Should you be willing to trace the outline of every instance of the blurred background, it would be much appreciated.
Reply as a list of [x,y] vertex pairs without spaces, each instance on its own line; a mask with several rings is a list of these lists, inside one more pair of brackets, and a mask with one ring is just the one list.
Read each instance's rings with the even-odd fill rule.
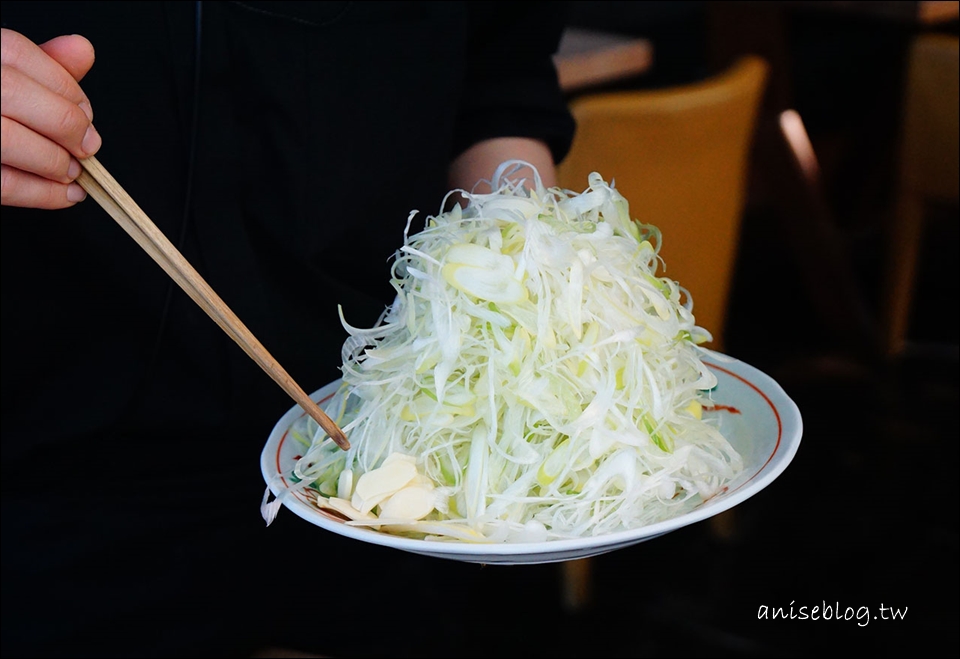
[[[683,180],[707,210],[724,204],[726,220],[685,210],[677,220],[693,233],[664,228],[664,244],[676,250],[701,249],[696,262],[708,270],[700,287],[689,285],[696,310],[712,305],[713,346],[772,375],[798,404],[804,423],[803,441],[794,462],[776,482],[730,512],[651,541],[582,562],[522,567],[481,566],[408,556],[387,576],[376,607],[342,626],[313,628],[308,639],[292,634],[283,645],[307,650],[317,644],[332,656],[599,657],[958,656],[958,411],[957,2],[570,2],[570,28],[557,59],[570,101],[596,129],[570,158],[624,184],[641,177],[664,189]],[[745,116],[731,154],[689,175],[682,169],[654,172],[674,151],[707,152],[709,143],[640,146],[632,141],[630,118],[603,119],[603,97],[624,113],[633,112],[629,95],[653,95],[671,113],[684,104],[672,92],[694,90],[693,98],[724,95],[731,69],[747,54],[760,57],[765,67],[756,100],[719,114]],[[761,607],[868,607],[874,620],[762,620]],[[640,221],[670,223],[671,206],[641,188],[625,194]],[[707,110],[684,126],[727,134]],[[390,550],[350,545],[373,566]],[[671,269],[672,251],[665,272],[685,284],[699,275]],[[601,145],[603,133],[613,132],[619,160]],[[880,607],[894,607],[902,618],[883,620]]]

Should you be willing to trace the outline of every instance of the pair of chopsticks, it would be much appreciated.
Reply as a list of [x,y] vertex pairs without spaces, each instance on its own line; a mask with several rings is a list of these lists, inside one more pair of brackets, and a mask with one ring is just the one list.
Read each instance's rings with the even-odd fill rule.
[[112,176],[93,156],[80,161],[83,170],[76,181],[94,199],[237,344],[301,406],[342,449],[347,450],[351,446],[343,432],[303,390],[232,311]]

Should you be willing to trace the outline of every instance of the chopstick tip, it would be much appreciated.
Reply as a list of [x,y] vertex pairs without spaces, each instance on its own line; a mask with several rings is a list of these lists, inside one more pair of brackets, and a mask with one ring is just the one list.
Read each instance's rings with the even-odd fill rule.
[[337,428],[337,432],[331,434],[331,437],[336,444],[344,451],[349,450],[351,446],[350,443],[346,437],[343,432],[338,429]]
[[321,408],[303,394],[305,401],[301,405],[310,416],[314,418],[331,439],[343,450],[349,450],[351,446],[344,433],[335,422],[331,420]]

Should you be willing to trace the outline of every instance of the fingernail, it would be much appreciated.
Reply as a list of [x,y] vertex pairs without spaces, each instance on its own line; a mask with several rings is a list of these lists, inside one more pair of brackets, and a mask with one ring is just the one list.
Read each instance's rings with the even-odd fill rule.
[[82,141],[81,147],[86,154],[91,155],[97,151],[101,145],[102,139],[92,124],[88,128]]
[[83,188],[77,183],[68,184],[66,196],[69,201],[74,203],[83,201],[87,195]]
[[93,113],[92,108],[88,101],[81,101],[78,105],[84,112],[88,118],[89,121],[93,122]]
[[75,159],[71,159],[68,168],[68,178],[72,180],[76,179],[80,175],[81,171],[81,166],[79,162]]

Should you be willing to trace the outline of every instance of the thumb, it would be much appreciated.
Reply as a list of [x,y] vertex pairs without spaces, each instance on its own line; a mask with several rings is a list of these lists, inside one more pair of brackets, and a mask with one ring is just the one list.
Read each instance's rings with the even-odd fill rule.
[[86,38],[79,35],[68,35],[54,38],[39,46],[46,54],[56,61],[78,82],[86,75],[93,65],[95,58],[95,52],[93,46]]

